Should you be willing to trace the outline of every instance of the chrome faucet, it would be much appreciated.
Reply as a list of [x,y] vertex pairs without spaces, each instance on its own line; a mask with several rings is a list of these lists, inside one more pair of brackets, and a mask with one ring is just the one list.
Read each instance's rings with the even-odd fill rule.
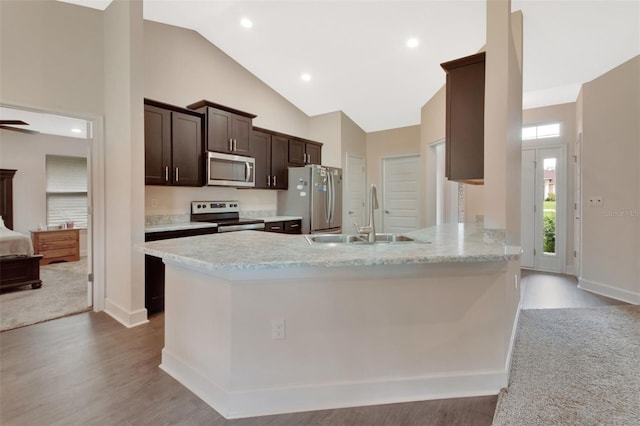
[[375,185],[371,184],[369,196],[369,221],[368,225],[359,227],[355,222],[354,226],[358,234],[363,234],[367,235],[367,241],[370,245],[376,242],[376,236],[374,214],[374,210],[379,208],[377,196],[377,190]]

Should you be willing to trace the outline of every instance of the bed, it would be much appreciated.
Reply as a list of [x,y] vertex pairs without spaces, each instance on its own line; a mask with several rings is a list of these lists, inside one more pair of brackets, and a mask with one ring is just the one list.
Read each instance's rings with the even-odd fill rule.
[[16,170],[0,169],[0,290],[28,285],[35,289],[42,287],[40,276],[40,269],[39,262],[43,255],[34,255],[31,239],[26,235],[13,231],[13,200],[12,181]]

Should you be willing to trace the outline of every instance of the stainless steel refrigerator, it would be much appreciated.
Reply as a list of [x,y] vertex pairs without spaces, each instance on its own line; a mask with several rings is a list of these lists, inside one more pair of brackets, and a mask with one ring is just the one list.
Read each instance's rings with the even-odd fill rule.
[[302,167],[289,167],[288,172],[288,191],[278,191],[278,215],[302,216],[302,233],[306,234],[313,233],[341,233],[342,229],[342,169],[317,165],[309,165]]

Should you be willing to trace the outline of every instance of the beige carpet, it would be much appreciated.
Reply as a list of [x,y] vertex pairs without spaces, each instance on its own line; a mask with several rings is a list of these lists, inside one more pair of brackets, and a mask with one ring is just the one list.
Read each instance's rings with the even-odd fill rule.
[[530,310],[523,310],[520,315],[510,374],[508,389],[499,394],[493,425],[582,425],[640,425],[640,305],[586,308]]
[[39,289],[33,289],[29,286],[25,286],[0,293],[0,331],[8,330],[53,319],[88,310],[87,301],[87,258],[82,256],[81,261],[58,263],[40,267],[40,278],[44,285]]

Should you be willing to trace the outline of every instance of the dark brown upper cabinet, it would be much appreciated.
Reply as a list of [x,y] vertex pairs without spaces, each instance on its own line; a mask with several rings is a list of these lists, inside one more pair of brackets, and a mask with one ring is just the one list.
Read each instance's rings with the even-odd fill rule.
[[440,64],[446,73],[446,156],[445,175],[449,180],[472,184],[483,184],[484,172],[484,110],[485,88],[485,51],[477,54]]
[[288,162],[290,166],[303,166],[307,164],[321,164],[321,152],[322,144],[316,142],[304,140],[299,138],[290,138],[289,143]]
[[204,182],[203,167],[203,135],[202,114],[186,109],[145,98],[144,105],[145,142],[145,185],[203,186]]
[[256,115],[241,111],[205,100],[203,100],[187,106],[187,108],[203,113],[206,117],[206,146],[208,151],[222,152],[248,156],[251,150],[250,146],[252,122]]
[[288,139],[281,135],[276,134],[265,129],[254,127],[252,134],[251,147],[251,151],[250,155],[256,159],[255,169],[256,183],[255,188],[268,189],[287,189],[288,185]]

